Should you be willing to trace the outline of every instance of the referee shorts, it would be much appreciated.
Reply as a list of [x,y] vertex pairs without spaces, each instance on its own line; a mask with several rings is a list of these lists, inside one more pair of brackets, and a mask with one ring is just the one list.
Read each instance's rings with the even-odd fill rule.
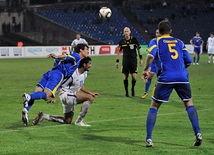
[[137,58],[125,59],[123,57],[122,69],[122,73],[127,74],[132,73],[130,74],[134,73],[137,73],[138,72],[137,63]]

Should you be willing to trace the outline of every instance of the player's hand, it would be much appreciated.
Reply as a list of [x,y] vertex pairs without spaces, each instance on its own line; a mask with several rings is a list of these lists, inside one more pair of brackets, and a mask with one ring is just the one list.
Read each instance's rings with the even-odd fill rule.
[[117,61],[116,64],[116,68],[118,68],[119,63]]
[[143,64],[143,60],[141,58],[140,62],[140,66],[144,65]]
[[56,55],[54,53],[50,53],[48,56],[48,58],[56,58]]
[[47,100],[47,104],[50,103],[55,103],[56,102],[56,98],[54,98],[52,99],[48,101]]
[[149,80],[147,80],[148,76],[148,71],[143,71],[141,77],[145,83],[146,82]]
[[90,93],[94,98],[98,98],[99,94],[100,93]]

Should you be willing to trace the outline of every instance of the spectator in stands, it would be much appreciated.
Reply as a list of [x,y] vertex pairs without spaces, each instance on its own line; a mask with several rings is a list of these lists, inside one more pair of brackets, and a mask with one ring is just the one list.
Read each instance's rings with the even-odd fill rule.
[[164,0],[162,4],[162,5],[164,8],[167,7],[167,2]]
[[6,24],[5,21],[2,25],[2,29],[3,33],[6,33],[7,31]]

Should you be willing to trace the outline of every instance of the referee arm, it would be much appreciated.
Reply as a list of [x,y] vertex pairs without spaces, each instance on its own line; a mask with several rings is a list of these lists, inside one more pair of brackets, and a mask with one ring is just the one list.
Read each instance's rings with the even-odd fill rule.
[[120,56],[121,56],[121,51],[119,50],[117,54],[116,63],[116,68],[118,68]]
[[138,50],[140,61],[140,66],[142,66],[143,65],[142,54],[140,47]]

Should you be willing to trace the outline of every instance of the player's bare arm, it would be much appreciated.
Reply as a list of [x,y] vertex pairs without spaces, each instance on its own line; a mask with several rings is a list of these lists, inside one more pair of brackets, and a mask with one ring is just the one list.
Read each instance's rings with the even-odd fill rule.
[[138,49],[139,56],[140,60],[140,66],[144,65],[143,64],[142,55],[141,49]]
[[54,53],[50,53],[48,56],[48,58],[52,58],[56,59],[65,60],[66,56],[67,55],[55,55]]
[[120,56],[121,56],[121,51],[119,50],[117,54],[116,64],[116,68],[118,68]]
[[82,85],[81,88],[82,91],[93,96],[95,98],[97,98],[99,95],[99,93],[91,92],[90,91],[86,89],[84,85]]
[[149,67],[153,60],[154,59],[152,55],[147,55],[146,61],[145,64],[144,69],[142,73],[141,78],[142,78],[145,83],[146,81],[146,80],[148,77],[148,71]]

